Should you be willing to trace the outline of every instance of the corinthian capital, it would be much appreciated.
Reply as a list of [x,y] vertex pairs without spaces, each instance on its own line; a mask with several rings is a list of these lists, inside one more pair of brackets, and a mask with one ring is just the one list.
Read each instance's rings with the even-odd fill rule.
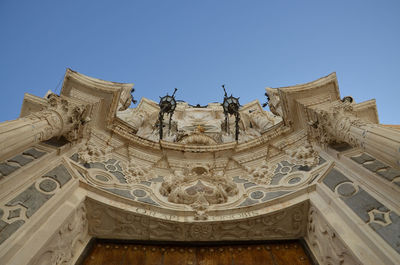
[[83,132],[84,126],[89,120],[88,113],[89,115],[89,105],[78,102],[77,101],[63,96],[59,96],[55,94],[48,94],[48,106],[46,110],[33,114],[39,119],[48,121],[48,126],[42,134],[42,140],[46,140],[56,136],[63,136],[72,141],[78,139]]
[[360,135],[359,131],[363,131],[362,127],[366,125],[367,123],[356,116],[352,103],[345,101],[346,102],[338,101],[327,103],[308,108],[310,120],[309,123],[312,137],[322,144],[328,144],[334,142],[345,142],[354,147],[359,147],[361,143]]

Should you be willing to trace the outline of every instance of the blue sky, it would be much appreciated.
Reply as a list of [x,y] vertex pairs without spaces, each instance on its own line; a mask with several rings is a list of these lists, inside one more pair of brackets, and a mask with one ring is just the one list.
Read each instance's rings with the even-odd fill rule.
[[189,1],[22,1],[0,0],[0,82],[2,95],[0,99],[0,121],[10,120],[18,117],[25,92],[43,97],[48,89],[59,92],[61,80],[67,67],[87,75],[111,81],[135,83],[135,99],[145,97],[158,101],[159,97],[178,88],[177,98],[193,104],[204,104],[223,100],[221,85],[225,83],[229,93],[239,97],[242,104],[258,98],[263,103],[266,86],[275,87],[288,86],[312,81],[336,71],[342,96],[352,95],[358,103],[375,97],[381,123],[400,124],[399,106],[400,88],[400,1],[238,1]]

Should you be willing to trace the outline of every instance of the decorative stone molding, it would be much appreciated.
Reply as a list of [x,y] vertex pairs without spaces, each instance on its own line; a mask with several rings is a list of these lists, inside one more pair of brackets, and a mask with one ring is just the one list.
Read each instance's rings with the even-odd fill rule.
[[145,215],[118,208],[101,203],[89,198],[86,201],[88,211],[89,229],[90,235],[101,238],[111,238],[134,240],[157,240],[180,241],[213,241],[236,240],[267,240],[292,239],[301,237],[305,234],[307,221],[308,201],[267,214],[254,217],[248,217],[241,220],[211,221],[180,222],[174,221],[169,221],[169,213],[163,216]]
[[320,264],[341,265],[361,265],[361,262],[351,253],[349,249],[344,243],[340,237],[324,219],[315,207],[311,206],[309,210],[308,225],[306,239],[309,244],[310,248]]
[[84,203],[81,203],[71,216],[61,225],[61,227],[46,246],[42,248],[37,258],[33,260],[31,264],[36,265],[66,265],[73,264],[79,254],[79,251],[86,245],[88,238],[88,222],[86,216],[86,207]]

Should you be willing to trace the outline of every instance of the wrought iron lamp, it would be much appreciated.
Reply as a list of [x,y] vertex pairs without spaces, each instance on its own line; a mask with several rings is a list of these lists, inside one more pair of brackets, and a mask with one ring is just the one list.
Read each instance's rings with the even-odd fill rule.
[[240,116],[239,109],[240,107],[239,98],[233,97],[232,94],[228,97],[226,92],[225,85],[221,85],[224,90],[224,100],[222,104],[225,117],[225,128],[227,133],[229,133],[229,115],[234,115],[235,117],[235,130],[236,128],[235,135],[235,140],[238,141],[239,131],[239,126]]
[[160,106],[159,119],[159,131],[160,141],[163,137],[163,124],[164,114],[169,114],[169,126],[168,130],[170,131],[171,127],[171,123],[173,114],[176,107],[175,92],[176,94],[177,89],[176,87],[171,97],[167,94],[167,95],[163,97],[160,97],[159,108]]

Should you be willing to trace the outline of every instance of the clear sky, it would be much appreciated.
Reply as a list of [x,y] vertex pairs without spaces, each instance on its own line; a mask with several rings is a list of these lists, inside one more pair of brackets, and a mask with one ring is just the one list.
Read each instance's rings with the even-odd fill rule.
[[257,99],[264,103],[264,87],[288,86],[312,81],[333,72],[337,72],[341,96],[352,95],[358,103],[375,97],[381,124],[400,124],[400,1],[348,1],[292,1],[278,0],[250,1],[220,0],[144,1],[31,1],[0,0],[0,80],[1,84],[0,121],[18,118],[25,91],[42,97],[50,89],[59,93],[62,79],[67,67],[87,75],[111,81],[135,83],[135,98],[147,97],[158,102],[158,98],[178,87],[177,98],[191,103],[204,105],[210,102],[221,102],[223,98],[222,84],[226,84],[229,93],[240,97],[241,104]]

